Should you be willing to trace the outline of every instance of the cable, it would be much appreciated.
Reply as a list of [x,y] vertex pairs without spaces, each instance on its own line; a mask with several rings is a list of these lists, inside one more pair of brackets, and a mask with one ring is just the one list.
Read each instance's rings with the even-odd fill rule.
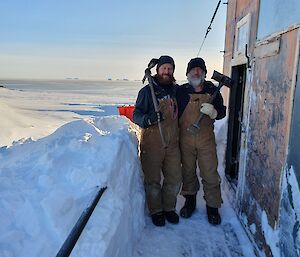
[[216,8],[211,20],[206,32],[206,33],[201,45],[197,54],[197,57],[199,57],[200,52],[204,44],[206,38],[210,30],[212,29],[211,26],[215,17],[221,2],[221,0],[219,0],[219,1]]

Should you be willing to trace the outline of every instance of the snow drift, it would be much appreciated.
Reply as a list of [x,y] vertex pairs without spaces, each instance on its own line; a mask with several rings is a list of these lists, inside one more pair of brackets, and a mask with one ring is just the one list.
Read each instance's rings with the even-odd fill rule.
[[55,256],[69,233],[84,209],[97,192],[97,187],[108,186],[103,195],[72,253],[72,256],[86,256],[86,251],[91,256],[132,256],[134,243],[139,237],[144,226],[144,193],[137,151],[137,140],[135,134],[130,130],[128,120],[117,116],[111,116],[71,122],[59,128],[52,134],[36,141],[29,140],[20,142],[10,147],[0,147],[0,256],[10,257],[15,256]]

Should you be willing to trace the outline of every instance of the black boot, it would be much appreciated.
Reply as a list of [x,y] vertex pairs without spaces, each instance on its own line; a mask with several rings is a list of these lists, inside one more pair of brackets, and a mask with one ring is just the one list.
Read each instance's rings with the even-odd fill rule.
[[175,224],[178,224],[179,222],[179,218],[178,214],[174,211],[165,211],[164,214],[165,214],[165,218],[166,218],[168,222]]
[[192,195],[185,195],[184,197],[186,198],[185,203],[181,210],[180,211],[180,216],[184,218],[187,218],[191,217],[196,207],[196,194]]
[[208,221],[209,223],[215,225],[219,225],[221,222],[221,218],[218,211],[218,208],[216,208],[210,207],[206,205]]
[[160,212],[156,213],[152,215],[151,216],[153,224],[157,226],[164,226],[165,224],[165,217],[163,212]]

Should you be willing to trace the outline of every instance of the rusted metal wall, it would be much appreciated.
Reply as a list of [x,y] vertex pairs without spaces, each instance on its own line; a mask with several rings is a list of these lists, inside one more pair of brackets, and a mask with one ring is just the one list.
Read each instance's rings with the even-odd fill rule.
[[[274,229],[278,229],[281,194],[281,180],[287,160],[287,150],[289,142],[290,122],[294,96],[293,94],[295,85],[293,78],[295,72],[294,67],[297,57],[296,52],[299,28],[288,30],[270,37],[270,42],[257,42],[256,38],[259,9],[259,0],[230,0],[228,4],[226,28],[224,63],[224,74],[231,76],[233,54],[236,25],[246,14],[251,13],[251,29],[249,47],[249,51],[252,67],[247,73],[246,94],[244,105],[246,114],[244,118],[248,129],[244,136],[246,143],[242,145],[245,154],[244,161],[245,166],[241,165],[239,172],[244,176],[237,189],[243,191],[237,193],[238,211],[243,218],[243,222],[258,246],[268,256],[273,256],[264,233],[262,222],[262,216],[266,214],[268,225]],[[255,225],[255,233],[249,229],[250,225]],[[224,92],[225,98],[229,96]]]
[[[279,225],[280,229],[279,233],[280,237],[280,241],[279,245],[284,256],[295,257],[300,256],[300,221],[299,212],[296,211],[300,206],[299,200],[297,196],[297,191],[299,194],[300,184],[300,151],[299,153],[300,140],[300,78],[296,79],[296,85],[294,97],[294,105],[292,113],[291,131],[290,135],[288,156],[286,168],[283,175],[283,181],[282,185],[283,189],[280,208],[280,218]],[[296,61],[295,69],[297,70],[297,74],[300,74],[300,60]]]
[[280,50],[278,54],[269,57],[261,58],[255,57],[255,65],[252,83],[252,100],[250,104],[249,117],[249,130],[247,135],[248,147],[247,163],[245,171],[246,177],[244,187],[245,193],[243,197],[241,209],[249,217],[248,224],[255,224],[257,229],[254,235],[257,242],[266,252],[268,256],[272,256],[269,247],[264,241],[264,235],[261,225],[262,211],[266,213],[269,225],[274,229],[278,229],[275,226],[278,220],[281,192],[281,188],[280,184],[283,170],[285,166],[291,115],[290,111],[293,103],[292,92],[293,88],[292,79],[292,74],[295,61],[295,56],[297,37],[297,29],[282,35],[280,39]]
[[286,1],[278,0],[263,0],[260,4],[260,11],[263,13],[260,16],[258,27],[257,38],[260,39],[264,38],[266,36],[281,30],[283,30],[293,24],[300,22],[300,0],[290,0]]
[[293,111],[292,126],[289,147],[288,164],[288,168],[294,167],[297,182],[300,189],[300,148],[299,150],[300,144],[300,60],[298,60],[298,64],[297,72],[298,76],[296,81],[297,85],[295,90],[295,94]]
[[259,205],[266,211],[271,226],[274,227],[275,223],[278,219],[278,211],[280,196],[280,182],[281,174],[285,164],[286,151],[288,142],[287,137],[289,130],[290,109],[293,102],[291,98],[292,83],[292,75],[295,59],[295,52],[297,36],[297,29],[282,35],[280,41],[280,50],[278,54],[270,57],[255,59],[255,66],[254,77],[252,85],[253,93],[256,99],[250,107],[250,128],[248,134],[248,161],[246,169],[246,186],[250,188],[254,198],[258,201]]
[[[226,28],[225,45],[225,49],[223,65],[223,73],[228,76],[231,76],[231,63],[233,56],[236,25],[243,17],[249,13],[251,13],[251,28],[252,28],[250,37],[249,54],[253,53],[254,43],[256,40],[256,30],[258,19],[259,0],[229,0],[228,3],[227,13]],[[229,99],[229,90],[224,88],[223,94],[225,103],[228,103]]]

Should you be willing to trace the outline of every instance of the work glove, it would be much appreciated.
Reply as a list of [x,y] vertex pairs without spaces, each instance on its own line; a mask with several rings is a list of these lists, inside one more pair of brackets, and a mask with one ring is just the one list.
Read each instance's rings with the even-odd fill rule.
[[207,103],[203,103],[201,106],[200,111],[201,112],[204,114],[208,115],[211,119],[215,119],[216,118],[218,113],[217,112],[217,111],[212,104]]
[[[155,124],[159,121],[158,120],[156,112],[153,112],[153,113],[147,116],[146,118],[146,122],[148,126],[150,126]],[[161,112],[159,112],[160,114],[160,118],[162,122],[163,118],[163,117]]]

